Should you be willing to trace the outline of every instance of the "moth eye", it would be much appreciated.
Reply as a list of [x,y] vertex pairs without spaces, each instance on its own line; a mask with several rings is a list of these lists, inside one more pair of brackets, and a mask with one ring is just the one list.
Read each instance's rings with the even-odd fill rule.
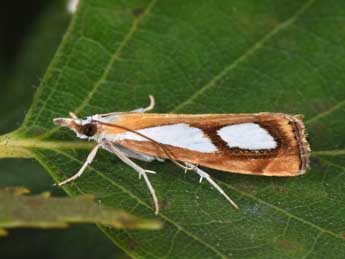
[[89,123],[90,124],[86,124],[82,126],[82,133],[87,136],[90,137],[96,134],[97,130],[97,126],[93,124]]

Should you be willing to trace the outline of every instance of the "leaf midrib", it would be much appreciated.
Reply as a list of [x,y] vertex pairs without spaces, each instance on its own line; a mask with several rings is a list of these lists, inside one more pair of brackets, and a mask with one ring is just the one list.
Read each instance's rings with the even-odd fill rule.
[[[1,150],[7,149],[11,149],[14,155],[10,157],[24,158],[28,158],[33,149],[38,148],[45,149],[49,149],[54,151],[61,150],[72,150],[70,149],[79,150],[89,150],[95,145],[94,142],[78,141],[80,140],[72,141],[53,141],[43,140],[39,137],[32,138],[20,137],[20,130],[11,133],[0,136],[0,158],[7,157],[2,155]],[[345,149],[336,149],[332,150],[312,150],[311,156],[315,157],[326,156],[332,157],[345,155]]]

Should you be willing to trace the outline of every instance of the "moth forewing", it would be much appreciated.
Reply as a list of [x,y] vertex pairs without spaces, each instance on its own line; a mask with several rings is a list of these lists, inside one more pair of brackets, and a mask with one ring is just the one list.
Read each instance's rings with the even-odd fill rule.
[[178,114],[146,114],[145,112],[152,109],[154,105],[154,98],[150,97],[151,103],[148,107],[136,109],[132,112],[119,112],[90,116],[85,119],[79,119],[75,114],[71,113],[71,118],[58,118],[53,120],[58,125],[68,127],[76,133],[79,138],[93,140],[97,143],[78,173],[60,183],[62,185],[78,178],[95,157],[97,152],[100,147],[116,155],[125,163],[138,172],[140,177],[143,177],[154,201],[156,214],[159,210],[159,206],[155,191],[149,180],[147,173],[156,173],[144,169],[132,161],[131,158],[147,161],[169,159],[179,166],[186,170],[191,170],[198,174],[201,180],[205,179],[229,201],[234,207],[239,208],[214,180],[205,172],[197,166],[202,166],[228,172],[257,175],[272,176],[294,176],[304,173],[308,166],[310,149],[307,141],[301,115],[295,116],[279,113],[231,114],[204,114],[200,115]]
[[[164,145],[170,150],[176,160],[187,162],[219,170],[236,173],[272,176],[294,176],[304,173],[308,165],[309,149],[303,124],[299,117],[277,113],[235,114],[192,115],[160,114],[137,114],[129,113],[121,116],[116,123],[132,129],[151,138]],[[166,154],[154,143],[134,133],[111,127],[104,126],[103,130],[116,142],[132,151],[162,158],[168,158]]]

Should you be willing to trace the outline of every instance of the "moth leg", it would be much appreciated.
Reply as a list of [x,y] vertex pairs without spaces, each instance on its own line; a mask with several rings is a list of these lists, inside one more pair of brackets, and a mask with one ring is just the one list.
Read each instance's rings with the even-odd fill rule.
[[140,180],[141,176],[143,177],[150,192],[154,202],[155,208],[155,214],[158,214],[159,210],[159,206],[157,197],[155,193],[155,190],[152,185],[147,175],[147,173],[153,173],[155,174],[156,172],[144,169],[135,163],[130,159],[120,150],[114,146],[111,142],[104,140],[104,144],[107,150],[111,151],[113,153],[118,156],[118,158],[139,173],[139,178]]
[[229,203],[237,209],[239,209],[239,207],[224,191],[210,176],[209,174],[199,168],[195,165],[190,163],[185,162],[185,165],[191,169],[189,170],[192,170],[196,172],[200,177],[200,184],[204,178],[205,179],[215,188],[229,201]]
[[155,105],[155,100],[153,96],[151,95],[149,95],[150,102],[149,106],[148,106],[145,108],[140,108],[130,111],[133,112],[139,112],[144,113],[153,109]]
[[98,150],[100,146],[100,145],[97,144],[91,151],[88,156],[86,160],[82,166],[76,174],[69,178],[57,184],[59,186],[61,186],[70,182],[76,179],[82,175],[88,165],[91,164],[96,155]]

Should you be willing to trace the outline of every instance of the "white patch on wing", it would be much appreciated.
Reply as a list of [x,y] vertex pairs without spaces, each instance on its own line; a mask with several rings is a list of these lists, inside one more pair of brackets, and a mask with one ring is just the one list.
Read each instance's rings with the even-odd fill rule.
[[226,142],[230,148],[236,148],[254,150],[258,150],[273,149],[277,147],[277,143],[267,130],[263,128],[259,125],[255,123],[241,123],[243,124],[238,124],[226,126],[217,131],[218,135]]
[[[160,143],[199,152],[210,153],[215,152],[219,149],[212,143],[210,139],[206,137],[203,133],[203,131],[197,128],[191,127],[187,124],[180,123],[180,124],[167,125],[147,128],[140,130],[136,130],[140,133]],[[128,133],[117,134],[115,138],[118,140],[127,140],[144,141],[148,141],[147,139],[141,136],[131,132],[126,132]]]

